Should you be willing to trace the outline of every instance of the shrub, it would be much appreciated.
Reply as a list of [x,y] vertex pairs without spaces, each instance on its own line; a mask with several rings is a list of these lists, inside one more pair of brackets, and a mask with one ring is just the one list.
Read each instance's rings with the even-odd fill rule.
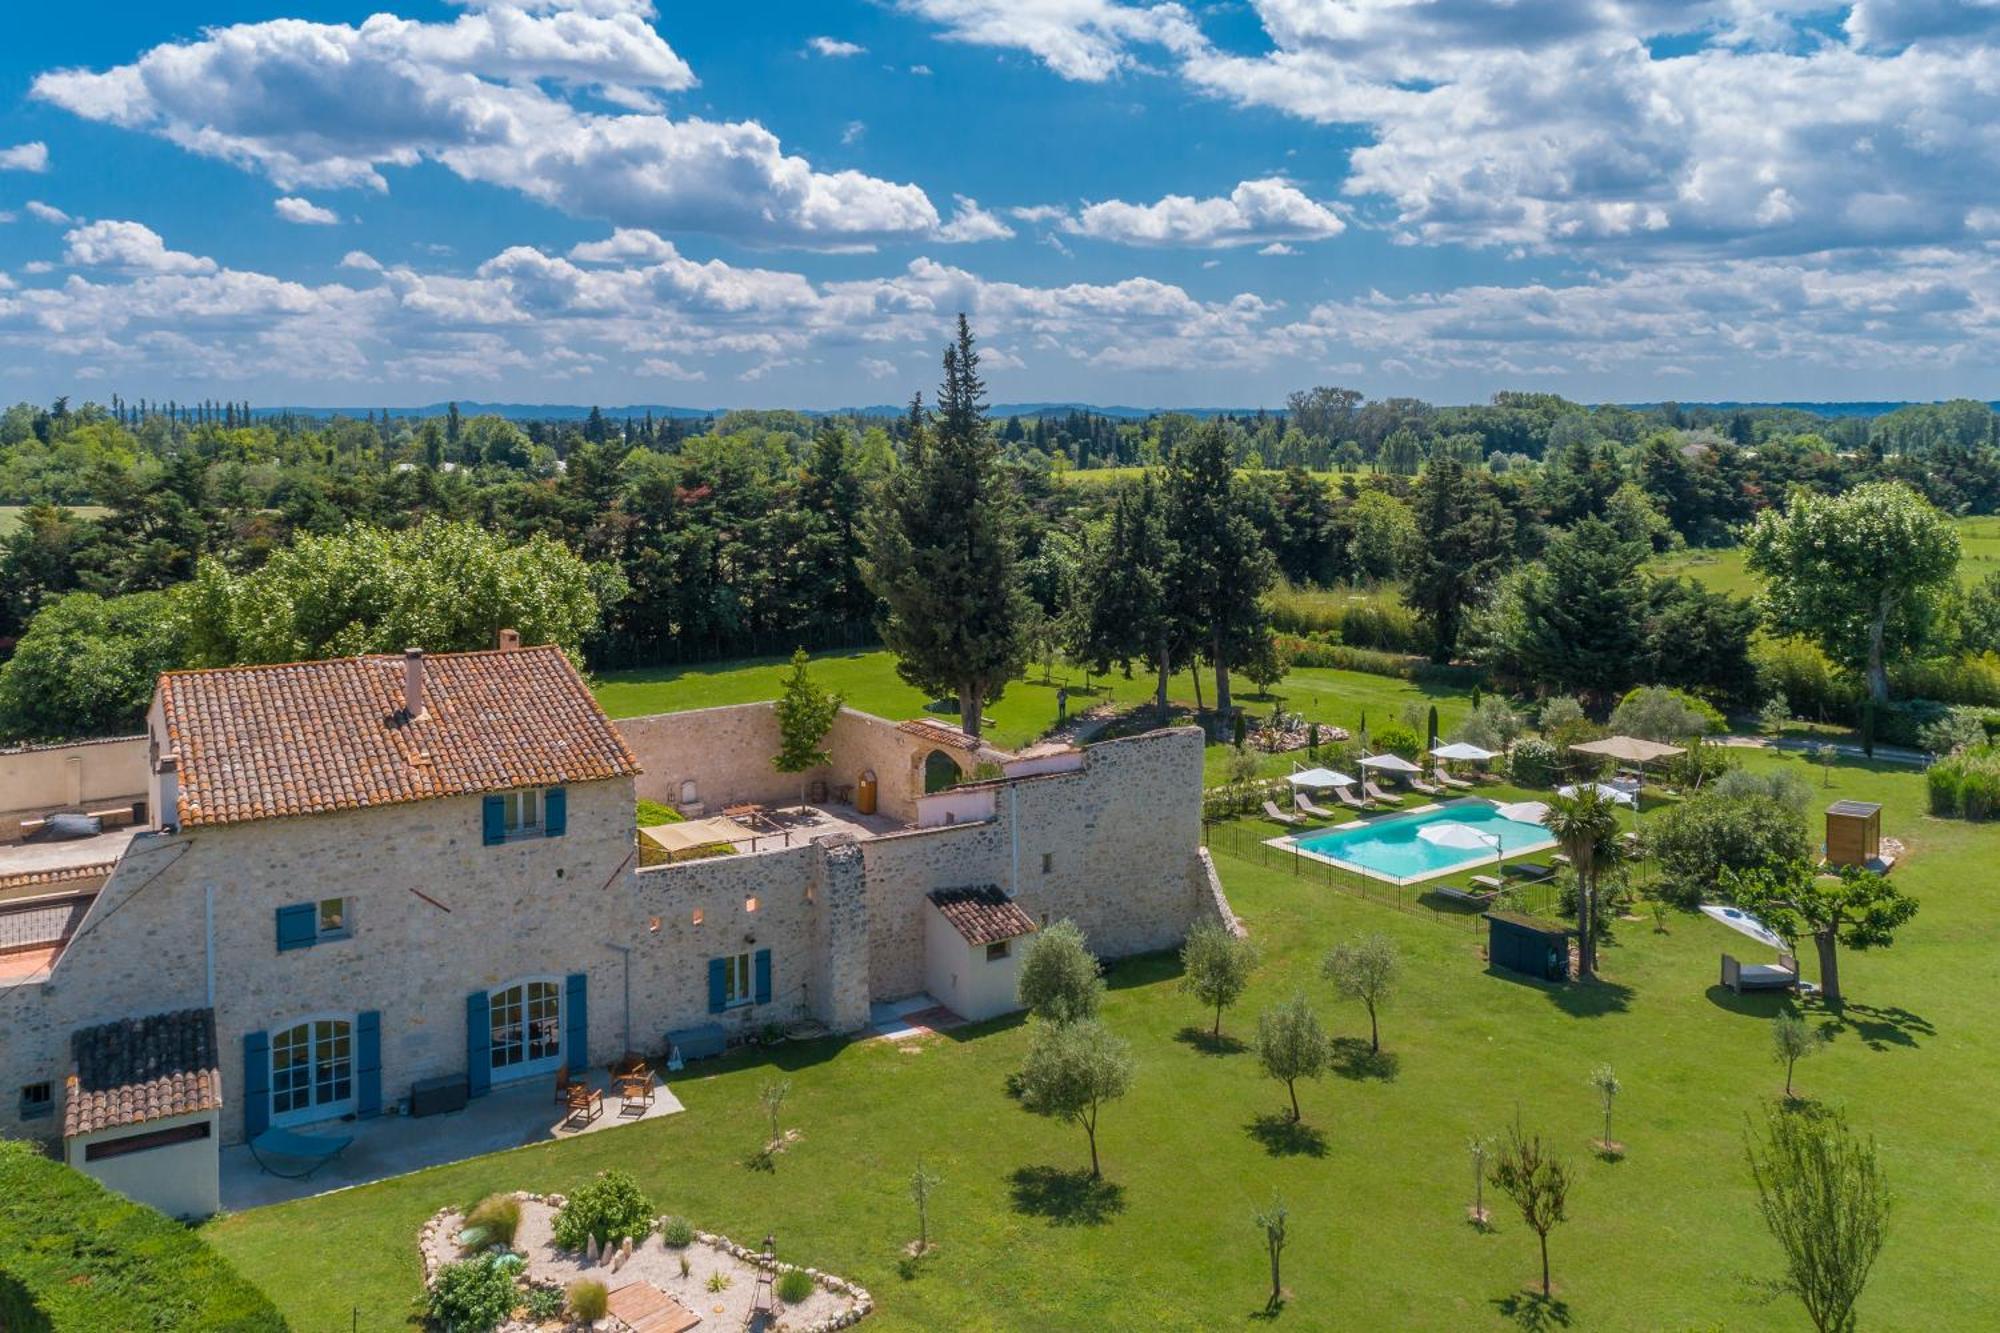
[[511,1266],[499,1264],[486,1257],[476,1257],[440,1266],[425,1297],[424,1308],[427,1323],[448,1333],[479,1333],[494,1328],[511,1314],[518,1297]]
[[1892,671],[1892,683],[1897,692],[1956,704],[1983,705],[2000,704],[2000,655],[1988,652],[1914,661],[1902,664]]
[[1524,721],[1503,699],[1489,696],[1477,702],[1470,716],[1453,732],[1453,739],[1503,753],[1521,733]]
[[1730,800],[1746,800],[1759,797],[1772,799],[1803,816],[1815,796],[1811,784],[1797,769],[1790,767],[1759,772],[1732,768],[1723,772],[1711,789],[1716,796]]
[[1405,726],[1392,725],[1383,727],[1373,738],[1376,753],[1389,752],[1413,759],[1423,751],[1423,741],[1418,733]]
[[1988,738],[1979,710],[1956,708],[1918,728],[1918,745],[1931,754],[1946,755],[1984,743]]
[[1932,764],[1926,775],[1931,811],[1934,815],[1979,820],[1991,818],[2000,810],[2000,749],[1990,745],[1979,745],[1942,758]]
[[1875,709],[1874,739],[1877,743],[1913,747],[1919,746],[1925,728],[1947,717],[1950,711],[1947,705],[1934,700],[1913,698],[1893,702]]
[[675,1214],[660,1219],[660,1232],[663,1243],[672,1248],[686,1248],[695,1242],[695,1228],[687,1218]]
[[483,1199],[467,1213],[460,1243],[467,1251],[481,1249],[493,1245],[512,1246],[519,1223],[521,1210],[519,1200],[510,1194],[492,1194]]
[[1782,694],[1794,715],[1823,720],[1852,717],[1861,693],[1857,681],[1837,669],[1816,644],[1797,638],[1759,638],[1752,646],[1751,655],[1762,694]]
[[155,1211],[122,1198],[77,1171],[40,1155],[25,1142],[0,1141],[0,1328],[24,1330],[222,1329],[235,1333],[283,1333],[287,1325],[267,1298],[233,1269],[193,1231]]
[[1727,729],[1725,719],[1712,705],[1682,691],[1660,686],[1635,688],[1624,695],[1610,717],[1609,724],[1612,731],[1658,741],[1677,742],[1691,736],[1715,734]]
[[787,1304],[797,1304],[809,1299],[815,1292],[815,1283],[804,1270],[793,1268],[779,1275],[775,1283],[775,1291],[778,1297]]
[[637,1240],[649,1234],[653,1208],[630,1173],[612,1168],[602,1172],[571,1195],[555,1219],[552,1235],[557,1245],[568,1250],[583,1250],[592,1236],[602,1245],[629,1236]]
[[1558,769],[1559,756],[1555,746],[1546,740],[1530,737],[1517,741],[1508,757],[1509,774],[1518,785],[1537,788],[1553,786]]
[[1539,728],[1546,733],[1554,733],[1587,721],[1581,701],[1572,696],[1558,695],[1545,700],[1541,705],[1537,717]]
[[570,1284],[567,1290],[567,1300],[572,1319],[588,1324],[603,1318],[608,1311],[608,1292],[604,1283],[593,1279],[580,1278]]
[[1743,871],[1775,868],[1787,862],[1806,859],[1809,849],[1806,821],[1800,811],[1769,795],[1734,797],[1713,789],[1695,794],[1652,817],[1644,834],[1646,850],[1658,859],[1663,882],[1662,896],[1688,907],[1712,895],[1724,869]]
[[561,1316],[565,1306],[565,1294],[560,1290],[548,1287],[532,1287],[527,1290],[523,1305],[528,1316],[537,1322],[549,1322]]

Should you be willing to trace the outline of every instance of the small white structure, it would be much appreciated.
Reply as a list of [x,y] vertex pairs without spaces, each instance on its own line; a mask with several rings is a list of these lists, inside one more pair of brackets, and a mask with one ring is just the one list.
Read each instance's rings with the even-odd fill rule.
[[935,890],[927,896],[932,908],[926,914],[925,971],[927,992],[955,1013],[973,1022],[1018,1010],[1018,972],[1026,938],[1036,932],[1036,924],[1021,907],[995,886]]
[[220,1086],[213,1010],[203,1007],[78,1029],[71,1040],[75,1066],[65,1098],[64,1154],[66,1163],[131,1199],[177,1218],[202,1218],[219,1211]]

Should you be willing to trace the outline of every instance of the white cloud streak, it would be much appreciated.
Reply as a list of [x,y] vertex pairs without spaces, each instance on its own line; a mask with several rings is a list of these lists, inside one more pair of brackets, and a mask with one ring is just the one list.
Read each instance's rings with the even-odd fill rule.
[[316,204],[305,198],[293,196],[285,196],[274,200],[274,212],[282,221],[302,225],[337,225],[340,221],[339,215],[332,210]]
[[50,155],[45,142],[33,141],[5,148],[0,148],[0,170],[14,170],[35,173],[43,173],[49,170]]

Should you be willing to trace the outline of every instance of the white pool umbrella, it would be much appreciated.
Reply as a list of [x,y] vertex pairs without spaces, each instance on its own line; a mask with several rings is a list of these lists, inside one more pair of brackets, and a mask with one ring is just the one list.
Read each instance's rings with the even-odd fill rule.
[[1699,908],[1702,913],[1732,929],[1781,952],[1789,949],[1787,942],[1756,918],[1732,906],[1717,904],[1704,904]]
[[1504,818],[1517,822],[1541,824],[1549,811],[1547,803],[1537,801],[1522,801],[1497,805],[1497,812]]
[[1496,757],[1497,753],[1465,742],[1455,742],[1435,747],[1429,752],[1435,757],[1449,761],[1468,762],[1486,762]]
[[1438,846],[1493,851],[1499,849],[1500,841],[1495,835],[1483,833],[1463,823],[1445,822],[1422,826],[1417,833],[1419,839]]
[[1323,767],[1309,769],[1293,773],[1288,778],[1289,783],[1295,787],[1314,790],[1351,785],[1357,780],[1352,777]]
[[[1594,787],[1599,797],[1604,800],[1636,808],[1636,794],[1605,783],[1587,784]],[[1564,797],[1575,797],[1582,788],[1578,785],[1568,785],[1557,788],[1557,793]]]
[[1374,768],[1382,771],[1414,774],[1422,771],[1418,766],[1393,753],[1383,754],[1365,757],[1359,761],[1363,768]]

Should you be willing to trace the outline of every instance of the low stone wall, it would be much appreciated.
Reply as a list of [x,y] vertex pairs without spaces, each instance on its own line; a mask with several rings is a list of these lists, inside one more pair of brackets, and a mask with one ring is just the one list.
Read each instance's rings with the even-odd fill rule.
[[20,822],[55,810],[111,808],[144,799],[148,788],[147,737],[136,736],[0,749],[0,842],[20,836]]
[[1197,894],[1198,898],[1197,919],[1213,921],[1221,925],[1233,935],[1242,938],[1249,934],[1247,927],[1233,911],[1214,865],[1209,849],[1203,847],[1196,850],[1194,872],[1197,877]]

